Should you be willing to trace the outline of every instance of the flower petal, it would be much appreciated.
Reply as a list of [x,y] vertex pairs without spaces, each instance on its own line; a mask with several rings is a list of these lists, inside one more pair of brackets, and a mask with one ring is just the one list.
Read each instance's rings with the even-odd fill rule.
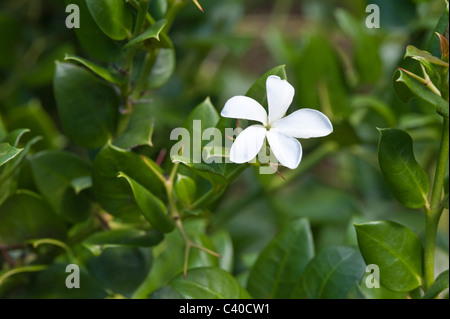
[[302,158],[302,149],[301,145],[299,141],[276,130],[271,129],[271,130],[267,132],[267,137],[271,150],[277,159],[282,165],[291,169],[297,168]]
[[287,111],[293,100],[295,94],[295,90],[291,84],[277,76],[271,76],[268,77],[266,84],[267,90],[267,95],[269,111],[269,123],[274,123],[282,118]]
[[272,126],[282,133],[292,137],[305,139],[315,137],[322,137],[328,135],[333,132],[333,127],[329,119],[322,113],[313,109],[308,109],[304,108],[294,112],[286,117],[280,120]]
[[267,124],[267,114],[264,108],[258,102],[251,98],[244,96],[235,96],[227,101],[221,113],[221,116],[229,118],[243,119],[250,120],[258,121],[265,125]]
[[263,146],[267,130],[263,126],[259,125],[252,125],[240,133],[237,137],[230,150],[230,159],[232,162],[240,164],[248,162],[255,158]]

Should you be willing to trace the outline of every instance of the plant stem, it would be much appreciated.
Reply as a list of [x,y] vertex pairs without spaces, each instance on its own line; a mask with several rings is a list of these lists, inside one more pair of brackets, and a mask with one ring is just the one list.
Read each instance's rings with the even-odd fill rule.
[[447,164],[449,152],[449,119],[444,118],[444,122],[439,156],[437,163],[433,187],[431,195],[430,207],[426,209],[426,234],[425,241],[424,264],[424,287],[426,291],[434,283],[434,263],[436,239],[437,230],[440,218],[443,210],[442,201],[442,192],[447,168]]
[[140,0],[139,2],[138,13],[132,37],[134,38],[138,36],[141,32],[141,31],[146,19],[146,15],[148,11],[150,0]]
[[183,274],[185,278],[187,275],[188,263],[189,259],[190,249],[193,248],[203,251],[216,257],[220,258],[221,256],[215,252],[208,249],[202,246],[197,244],[190,239],[185,230],[182,223],[181,216],[178,210],[175,199],[173,189],[175,178],[180,164],[176,163],[173,168],[169,177],[164,184],[166,189],[167,194],[171,213],[172,216],[175,221],[176,226],[182,237],[185,243],[185,257],[183,269]]
[[132,95],[133,98],[139,99],[142,95],[146,89],[147,84],[148,82],[148,78],[151,72],[156,61],[156,60],[158,53],[158,49],[153,48],[149,50],[146,56],[143,69],[137,82],[136,86]]
[[168,11],[167,15],[166,16],[167,22],[164,28],[164,33],[168,34],[176,17],[181,10],[187,5],[188,1],[184,0],[174,0]]

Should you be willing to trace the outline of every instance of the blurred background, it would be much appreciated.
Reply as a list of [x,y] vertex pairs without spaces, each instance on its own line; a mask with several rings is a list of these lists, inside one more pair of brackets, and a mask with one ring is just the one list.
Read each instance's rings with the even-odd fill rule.
[[[176,65],[169,61],[166,67],[175,69],[173,75],[163,87],[148,94],[155,122],[154,147],[149,154],[154,159],[162,149],[170,149],[169,131],[181,125],[191,110],[209,96],[219,112],[229,97],[244,94],[259,77],[275,66],[286,64],[288,80],[296,89],[295,100],[289,112],[305,107],[319,109],[332,120],[336,132],[328,138],[302,141],[305,156],[297,171],[281,171],[289,181],[285,182],[277,175],[264,176],[249,168],[210,211],[210,232],[226,229],[230,233],[235,251],[234,272],[241,275],[243,281],[256,256],[280,228],[294,217],[308,216],[312,224],[317,251],[331,245],[356,244],[352,222],[390,219],[400,222],[420,234],[424,231],[424,217],[422,212],[406,209],[396,201],[384,184],[380,174],[377,159],[378,128],[395,127],[405,129],[413,136],[418,160],[429,172],[433,171],[439,140],[440,118],[433,108],[419,101],[405,104],[396,97],[392,85],[394,71],[398,65],[412,70],[419,65],[403,59],[407,44],[426,49],[445,4],[443,0],[322,0],[229,0],[225,1],[201,0],[203,14],[190,2],[175,21],[170,34],[175,44]],[[25,127],[32,129],[23,142],[39,135],[44,138],[33,146],[33,152],[46,149],[68,149],[90,159],[92,154],[71,144],[65,137],[58,118],[52,86],[55,60],[63,60],[65,54],[70,53],[89,58],[100,63],[104,62],[80,45],[73,30],[65,29],[65,3],[61,0],[1,0],[0,8],[0,132]],[[448,268],[448,209],[443,214],[438,241],[437,274]],[[381,29],[368,29],[365,24],[368,3],[378,4],[381,12]],[[164,15],[167,5],[165,0],[153,0],[150,9],[156,20]],[[33,183],[23,174],[20,187],[33,190]]]

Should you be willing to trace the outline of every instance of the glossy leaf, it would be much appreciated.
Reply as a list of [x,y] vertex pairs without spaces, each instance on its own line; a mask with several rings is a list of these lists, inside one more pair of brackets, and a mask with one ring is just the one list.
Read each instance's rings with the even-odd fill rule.
[[154,119],[152,118],[151,105],[143,103],[141,104],[136,104],[135,106],[127,127],[124,133],[115,140],[113,144],[121,148],[126,149],[130,149],[139,146],[153,146],[152,138],[154,130]]
[[[97,200],[103,207],[107,211],[111,214],[118,217],[133,220],[139,219],[142,215],[141,211],[137,205],[132,191],[128,182],[122,178],[117,178],[117,173],[122,172],[144,187],[153,194],[160,197],[163,193],[162,185],[157,177],[138,154],[121,149],[108,143],[97,155],[94,161],[93,170],[93,187],[95,196]],[[157,165],[153,163],[155,168],[158,169]],[[151,163],[151,159],[145,159]]]
[[114,40],[124,40],[131,32],[130,30],[132,26],[132,16],[130,11],[123,0],[86,0],[86,3],[93,18],[100,29],[109,37]]
[[65,63],[58,63],[56,69],[54,81],[54,91],[60,117],[65,131],[71,140],[81,146],[88,148],[97,148],[102,146],[114,135],[120,102],[119,96],[112,86],[105,82],[99,79],[88,71],[80,67]]
[[422,269],[422,247],[420,239],[409,229],[397,223],[386,221],[382,221],[356,225],[355,226],[357,233],[358,243],[362,254],[367,264],[377,264],[380,270],[380,282],[386,287],[391,290],[399,292],[409,291],[413,290],[421,285]]
[[159,41],[159,36],[161,32],[164,28],[167,22],[167,19],[163,19],[156,22],[138,36],[127,43],[124,47],[124,49],[146,40],[153,39]]
[[365,267],[364,262],[359,252],[353,248],[347,247],[328,247],[317,254],[315,258],[309,263],[297,282],[297,286],[293,292],[292,298],[325,299],[342,299],[346,298],[356,282],[359,282],[363,275]]
[[423,297],[423,299],[432,299],[439,295],[440,293],[449,288],[449,270],[446,270],[438,276],[432,286],[428,289]]
[[110,83],[120,84],[125,84],[127,80],[126,77],[117,71],[111,71],[106,68],[96,64],[86,59],[72,55],[66,55],[64,59],[66,61],[73,61],[78,63],[84,66],[94,73]]
[[75,28],[75,33],[81,45],[86,52],[98,60],[107,62],[116,61],[120,58],[121,54],[119,46],[102,32],[92,17],[85,0],[65,0],[66,5],[75,4],[80,8],[80,28]]
[[405,102],[408,102],[414,98],[418,98],[434,106],[437,112],[443,116],[449,119],[449,106],[447,102],[441,97],[430,90],[429,89],[412,78],[403,71],[401,70],[397,70],[394,76],[394,88],[396,93],[399,98]]
[[34,181],[41,193],[52,207],[56,213],[63,217],[70,222],[79,222],[88,218],[91,212],[90,202],[85,194],[76,194],[76,190],[72,186],[72,181],[81,177],[90,176],[91,172],[91,167],[87,162],[76,156],[70,153],[61,151],[46,151],[36,154],[30,161],[32,168]]
[[178,174],[175,182],[175,186],[174,188],[177,196],[180,201],[187,204],[191,204],[195,198],[196,192],[196,185],[194,181],[189,177],[184,175]]
[[131,228],[129,229],[121,229],[99,232],[92,235],[83,241],[83,245],[89,249],[94,255],[100,255],[105,249],[123,246],[130,247],[150,247],[159,244],[164,238],[161,233],[153,230],[147,232],[140,230]]
[[154,65],[148,79],[147,84],[147,89],[156,89],[161,87],[168,82],[175,70],[176,61],[175,50],[172,48],[160,48]]
[[249,299],[250,297],[248,293],[237,283],[236,279],[227,272],[219,268],[198,268],[196,269],[189,270],[186,278],[184,278],[182,274],[180,275],[170,282],[169,286],[184,298],[187,299]]
[[296,283],[307,265],[314,256],[314,245],[311,230],[307,219],[299,219],[292,222],[281,231],[260,254],[255,264],[251,270],[247,288],[250,293],[254,298],[263,299],[271,298],[278,299],[283,299],[290,298],[295,288]]
[[12,146],[8,143],[0,143],[0,167],[4,164],[18,155],[23,149],[19,149]]
[[414,155],[412,138],[404,131],[397,129],[380,129],[380,138],[378,152],[378,158],[381,171],[384,180],[387,185],[396,198],[405,206],[411,208],[418,208],[422,207],[426,204],[429,187],[429,183],[428,176],[424,170],[417,162]]
[[40,137],[35,137],[27,143],[21,152],[16,156],[8,161],[4,166],[0,168],[0,205],[12,194],[16,191],[17,187],[17,178],[21,175],[18,175],[22,172],[18,169],[34,144],[40,140]]
[[41,197],[34,193],[26,191],[22,191],[11,196],[0,206],[0,242],[4,244],[16,244],[25,243],[28,239],[45,238],[52,238],[61,239],[65,237],[66,228],[63,222],[53,213],[51,209],[44,201]]
[[130,186],[132,190],[137,204],[140,210],[144,216],[155,229],[164,233],[171,232],[174,228],[175,224],[173,219],[167,212],[166,206],[161,200],[140,184],[122,172],[119,172],[118,177],[126,179]]
[[105,288],[121,295],[129,297],[144,280],[149,269],[152,261],[150,249],[146,248],[122,247],[115,247],[104,250],[99,256],[88,256],[86,262],[86,266],[91,276]]
[[443,61],[439,58],[435,56],[434,56],[428,52],[419,49],[411,45],[408,45],[406,51],[405,58],[409,57],[414,59],[420,62],[425,65],[429,63],[449,68],[449,64]]

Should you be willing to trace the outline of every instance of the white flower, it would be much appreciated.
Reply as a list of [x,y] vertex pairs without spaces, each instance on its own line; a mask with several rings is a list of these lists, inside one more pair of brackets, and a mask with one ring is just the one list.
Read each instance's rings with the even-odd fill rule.
[[329,119],[322,113],[313,109],[300,109],[283,118],[293,100],[295,89],[286,81],[277,76],[269,76],[266,83],[269,115],[257,101],[245,96],[236,96],[227,101],[221,113],[222,117],[253,120],[263,124],[250,126],[240,133],[233,144],[230,151],[230,161],[240,164],[250,161],[256,157],[263,146],[266,137],[274,156],[282,165],[291,169],[297,168],[302,158],[302,146],[296,138],[306,139],[316,137],[322,137],[332,133],[333,127]]

